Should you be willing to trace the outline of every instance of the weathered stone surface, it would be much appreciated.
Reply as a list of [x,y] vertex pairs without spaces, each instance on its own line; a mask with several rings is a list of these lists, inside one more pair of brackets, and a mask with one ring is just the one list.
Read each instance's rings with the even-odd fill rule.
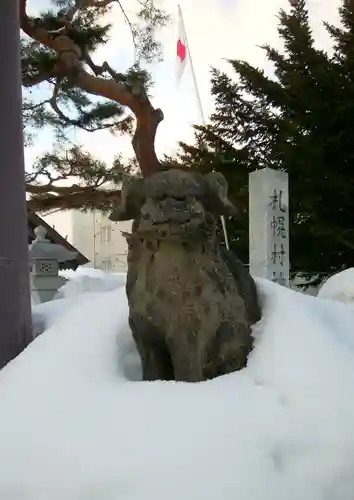
[[186,171],[174,169],[159,172],[144,180],[134,181],[124,189],[121,204],[111,215],[112,220],[124,220],[134,217],[132,234],[127,236],[129,246],[128,261],[127,292],[130,311],[130,325],[142,362],[144,380],[173,380],[195,382],[211,378],[240,369],[245,366],[252,345],[251,326],[260,319],[256,287],[246,268],[231,252],[221,248],[216,236],[216,219],[221,215],[235,214],[235,209],[227,198],[227,182],[221,174],[215,173],[204,176]]

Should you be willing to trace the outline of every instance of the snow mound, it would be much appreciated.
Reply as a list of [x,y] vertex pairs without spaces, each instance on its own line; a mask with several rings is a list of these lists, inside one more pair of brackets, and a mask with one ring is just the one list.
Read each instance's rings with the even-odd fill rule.
[[6,500],[214,500],[353,500],[354,493],[354,310],[344,304],[307,296],[263,280],[257,280],[264,316],[254,330],[255,346],[245,370],[204,383],[140,382],[141,368],[127,322],[128,309],[123,286],[110,291],[85,293],[71,299],[72,305],[66,308],[69,298],[56,301],[44,307],[49,328],[0,373],[0,498]]
[[77,304],[77,300],[83,293],[101,292],[110,291],[125,286],[126,277],[126,273],[107,274],[100,270],[88,268],[79,268],[75,271],[69,270],[61,271],[61,275],[68,280],[59,290],[55,297],[56,300],[48,302],[36,304],[32,303],[32,315],[34,335],[36,337],[44,332],[45,329],[52,325],[56,318],[64,312],[69,310]]
[[108,274],[103,271],[99,269],[92,268],[79,266],[76,270],[71,270],[69,269],[60,271],[60,275],[67,279],[77,279],[81,276],[86,276],[96,278],[102,278],[100,279],[110,278],[111,274]]
[[75,271],[69,270],[61,271],[61,275],[68,280],[59,290],[56,296],[56,299],[65,297],[68,298],[77,296],[87,292],[99,292],[110,291],[125,285],[126,275],[125,273],[117,273],[107,274],[100,270],[89,268],[79,268]]
[[328,279],[321,288],[318,293],[318,297],[335,300],[346,303],[354,305],[354,268],[350,268],[336,274]]

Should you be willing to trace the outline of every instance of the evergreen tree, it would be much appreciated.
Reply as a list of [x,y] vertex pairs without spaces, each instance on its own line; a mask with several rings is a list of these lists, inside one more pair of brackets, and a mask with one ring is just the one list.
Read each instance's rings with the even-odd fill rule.
[[[64,208],[96,206],[102,208],[120,195],[118,191],[104,193],[102,187],[107,182],[119,183],[124,175],[130,175],[139,168],[143,176],[155,170],[159,164],[154,147],[155,134],[159,123],[163,118],[162,110],[152,108],[148,93],[151,84],[146,65],[161,57],[161,48],[156,38],[156,31],[169,21],[165,12],[155,6],[154,0],[135,0],[136,13],[134,18],[128,16],[124,2],[117,0],[51,0],[51,8],[36,18],[29,15],[27,9],[27,0],[20,0],[20,23],[22,30],[21,50],[24,97],[23,107],[25,138],[27,144],[33,143],[37,132],[48,126],[55,134],[55,148],[37,161],[28,175],[27,189],[31,196],[29,204],[32,209],[40,210],[60,206]],[[70,141],[70,135],[75,127],[90,132],[106,129],[115,134],[131,134],[136,160],[124,165],[117,150],[117,157],[112,165],[108,166],[92,157]],[[114,8],[119,11],[130,27],[135,51],[135,62],[123,75],[106,62],[101,65],[94,64],[95,51],[108,42],[112,26],[106,22],[107,14]],[[63,187],[61,180],[76,179],[73,185]],[[131,1],[129,7],[134,7]]]
[[212,92],[215,98],[215,112],[208,127],[197,127],[195,146],[183,144],[180,160],[200,169],[219,169],[228,178],[232,199],[240,209],[240,217],[228,224],[232,245],[244,260],[248,261],[248,176],[251,171],[265,166],[289,172],[291,213],[291,264],[293,273],[301,272],[308,276],[318,275],[320,279],[354,264],[354,207],[353,172],[354,138],[352,125],[354,109],[354,0],[344,0],[340,9],[340,28],[325,25],[333,40],[333,54],[328,54],[317,48],[311,30],[305,0],[289,0],[290,11],[280,10],[278,32],[284,46],[281,52],[269,46],[263,46],[268,60],[273,64],[274,75],[268,76],[261,70],[243,61],[229,61],[235,74],[235,80],[214,68],[212,72]]

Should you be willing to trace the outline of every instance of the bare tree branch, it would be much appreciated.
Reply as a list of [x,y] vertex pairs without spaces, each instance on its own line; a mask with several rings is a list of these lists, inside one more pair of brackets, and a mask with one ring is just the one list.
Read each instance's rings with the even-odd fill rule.
[[133,26],[130,21],[130,20],[125,11],[122,5],[120,0],[115,0],[117,1],[121,11],[128,25],[131,32],[132,37],[133,41],[134,49],[134,61],[136,61],[137,55],[137,49],[135,37],[135,31]]

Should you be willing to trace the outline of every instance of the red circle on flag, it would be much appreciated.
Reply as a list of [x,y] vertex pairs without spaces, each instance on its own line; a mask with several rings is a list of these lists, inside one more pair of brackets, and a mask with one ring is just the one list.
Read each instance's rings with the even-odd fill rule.
[[179,57],[182,63],[185,60],[186,56],[186,49],[185,45],[180,41],[182,40],[178,40],[177,45],[177,57]]

